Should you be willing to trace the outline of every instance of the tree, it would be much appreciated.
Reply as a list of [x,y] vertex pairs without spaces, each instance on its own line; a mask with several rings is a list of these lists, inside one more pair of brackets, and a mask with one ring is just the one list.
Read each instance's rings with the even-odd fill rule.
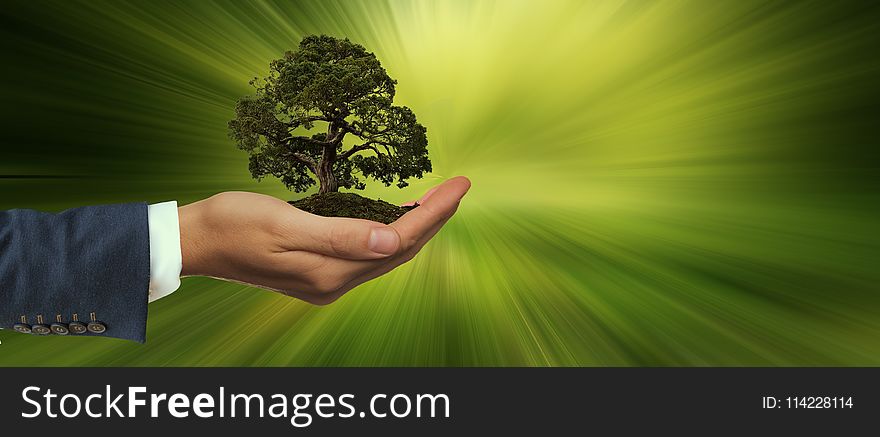
[[[417,122],[416,116],[408,107],[393,105],[396,81],[389,76],[376,57],[362,46],[343,39],[322,35],[304,37],[296,52],[286,52],[282,58],[270,62],[270,73],[263,79],[254,78],[250,83],[257,92],[236,101],[235,118],[229,122],[230,136],[239,148],[249,153],[249,168],[252,176],[258,180],[270,175],[279,178],[286,187],[297,192],[305,191],[315,183],[312,174],[318,179],[320,193],[335,192],[339,187],[361,189],[366,186],[358,176],[370,177],[388,186],[393,183],[402,188],[408,185],[406,178],[419,177],[433,169],[427,154],[426,128]],[[345,149],[344,140],[350,138],[356,143]]]

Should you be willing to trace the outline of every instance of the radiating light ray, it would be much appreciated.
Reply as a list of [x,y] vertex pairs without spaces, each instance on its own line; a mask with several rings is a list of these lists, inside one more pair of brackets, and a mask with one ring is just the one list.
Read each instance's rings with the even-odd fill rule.
[[85,204],[176,199],[184,204],[224,190],[249,190],[293,199],[278,181],[252,181],[245,157],[226,136],[234,100],[250,92],[247,82],[308,33],[345,36],[373,50],[398,83],[397,101],[411,107],[428,130],[434,172],[403,191],[371,183],[364,194],[395,202],[415,199],[443,178],[466,173],[474,183],[458,214],[412,263],[362,286],[331,306],[317,308],[269,292],[203,278],[189,278],[178,292],[150,306],[147,345],[95,338],[34,338],[1,332],[0,365],[488,366],[679,365],[880,365],[880,342],[878,134],[880,7],[870,2],[645,1],[460,1],[110,2],[5,2],[0,8],[0,44],[6,59],[0,74],[3,100],[0,174],[68,174],[73,179],[0,179],[0,208],[24,207],[54,210]]

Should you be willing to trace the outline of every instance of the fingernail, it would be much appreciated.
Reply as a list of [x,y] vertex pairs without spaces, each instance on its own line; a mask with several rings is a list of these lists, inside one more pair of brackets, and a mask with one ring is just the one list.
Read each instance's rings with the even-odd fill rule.
[[396,232],[388,228],[375,228],[371,230],[369,242],[369,249],[377,253],[388,255],[394,254],[397,250],[399,245],[399,238]]

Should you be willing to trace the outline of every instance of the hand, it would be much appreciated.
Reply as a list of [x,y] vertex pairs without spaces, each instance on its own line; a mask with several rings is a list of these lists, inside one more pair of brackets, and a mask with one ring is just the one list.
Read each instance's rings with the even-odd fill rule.
[[323,217],[304,212],[281,200],[260,194],[243,192],[228,192],[179,208],[180,226],[184,276],[208,276],[252,285],[276,291],[319,305],[329,304],[356,286],[381,275],[412,259],[452,216],[471,184],[466,177],[455,177],[433,188],[419,202],[420,206],[410,211],[390,225],[360,219]]

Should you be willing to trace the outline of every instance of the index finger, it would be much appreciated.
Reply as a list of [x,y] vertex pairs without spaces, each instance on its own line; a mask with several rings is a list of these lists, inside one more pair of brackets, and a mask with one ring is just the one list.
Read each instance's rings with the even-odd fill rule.
[[400,252],[404,252],[417,245],[422,236],[431,231],[437,225],[450,218],[457,208],[459,203],[471,186],[470,180],[463,176],[459,176],[450,179],[436,187],[434,192],[418,207],[408,212],[399,219],[390,225],[399,233],[401,242]]

